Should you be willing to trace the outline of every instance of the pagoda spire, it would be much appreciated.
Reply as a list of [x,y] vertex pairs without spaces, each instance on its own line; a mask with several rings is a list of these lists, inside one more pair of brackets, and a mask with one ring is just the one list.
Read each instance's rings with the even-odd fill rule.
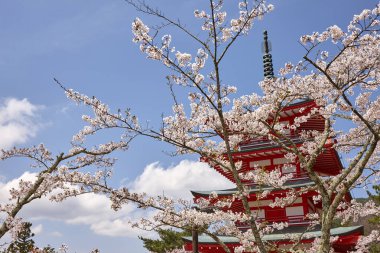
[[262,45],[263,57],[264,74],[264,78],[266,78],[270,79],[274,77],[272,59],[272,55],[270,54],[271,48],[271,44],[269,40],[268,42],[268,34],[266,30],[263,32],[264,36],[264,40]]

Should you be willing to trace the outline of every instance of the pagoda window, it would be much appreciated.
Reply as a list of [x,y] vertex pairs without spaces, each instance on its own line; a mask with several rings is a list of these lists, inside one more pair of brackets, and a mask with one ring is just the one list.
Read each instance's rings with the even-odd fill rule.
[[286,165],[288,166],[283,166],[281,169],[282,173],[284,174],[295,173],[296,171],[296,165]]
[[279,165],[286,164],[286,166],[283,166],[281,169],[281,170],[283,174],[296,173],[297,171],[297,166],[295,164],[291,164],[291,161],[287,159],[282,157],[283,158],[277,158],[273,159],[273,164],[275,165]]
[[273,159],[273,164],[276,165],[291,163],[291,162],[290,160],[283,157],[279,158],[277,158]]
[[302,215],[303,217],[304,213],[303,206],[295,206],[291,207],[286,207],[286,215],[287,217],[292,216],[300,216]]
[[294,204],[303,203],[303,201],[301,197],[299,197],[293,202]]
[[256,217],[258,219],[265,219],[266,215],[265,217],[265,210],[263,209],[259,209],[257,210],[252,210],[252,212],[255,218]]
[[249,167],[252,168],[256,167],[254,166],[259,167],[263,167],[271,165],[271,160],[269,159],[264,160],[252,161],[249,163]]
[[272,200],[257,200],[255,201],[251,201],[248,203],[251,208],[254,207],[258,207],[267,206],[273,202]]

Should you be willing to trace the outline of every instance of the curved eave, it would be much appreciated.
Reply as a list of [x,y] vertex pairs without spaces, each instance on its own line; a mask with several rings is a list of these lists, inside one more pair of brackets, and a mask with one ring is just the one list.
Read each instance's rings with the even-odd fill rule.
[[[311,239],[321,237],[322,233],[319,229],[318,231],[312,231],[303,233],[302,232],[292,233],[281,233],[264,235],[262,239],[265,241],[288,241],[294,236],[300,236],[303,234],[305,238]],[[354,235],[364,235],[364,226],[353,226],[351,227],[342,227],[334,228],[330,230],[331,236],[337,236],[342,237]],[[239,239],[235,237],[227,236],[218,236],[219,239],[226,244],[239,244]],[[219,244],[215,240],[208,236],[202,235],[198,237],[198,242],[201,244]],[[188,236],[186,237],[182,237],[185,242],[191,242],[193,238]]]
[[[317,105],[314,100],[308,99],[303,99],[305,100],[300,100],[287,106],[283,107],[280,111],[278,116],[283,119],[288,118],[294,118],[294,117],[307,114],[313,108],[317,107]],[[216,131],[219,136],[224,139],[224,137],[222,133],[218,131]],[[269,122],[272,118],[273,120],[273,115],[269,115],[268,118]],[[300,110],[303,109],[302,111]]]
[[[279,113],[280,118],[289,118],[294,117],[308,113],[311,109],[317,107],[315,101],[308,99],[306,100],[301,100],[298,102],[296,102],[282,108],[280,112]],[[269,119],[271,119],[271,116],[269,116]],[[300,110],[303,109],[302,111]]]
[[[234,188],[230,189],[221,190],[207,191],[191,191],[192,195],[195,197],[209,197],[210,194],[215,192],[218,196],[230,196],[236,193],[237,193],[237,188]],[[315,185],[315,183],[309,180],[295,180],[291,181],[287,182],[289,183],[285,183],[285,185],[288,189],[290,188],[300,188],[302,187]],[[252,188],[250,189],[250,193],[255,193],[261,191],[269,190],[270,191],[286,191],[287,189],[270,187],[268,186],[264,186],[262,187]]]
[[[336,150],[331,147],[331,143],[326,144],[324,153],[320,154],[317,159],[314,168],[314,170],[323,174],[324,175],[336,175],[342,171],[343,167],[338,154]],[[253,161],[267,158],[273,156],[278,156],[286,153],[280,146],[274,147],[272,146],[271,148],[259,149],[248,150],[240,151],[232,153],[233,158],[237,161],[242,160],[251,160]],[[218,166],[214,166],[214,169],[219,173],[228,179],[232,182],[235,182],[233,177],[232,172],[224,170]],[[253,169],[248,167],[249,163],[243,163],[243,166],[239,173],[247,172]],[[301,143],[298,143],[297,146],[301,146]]]

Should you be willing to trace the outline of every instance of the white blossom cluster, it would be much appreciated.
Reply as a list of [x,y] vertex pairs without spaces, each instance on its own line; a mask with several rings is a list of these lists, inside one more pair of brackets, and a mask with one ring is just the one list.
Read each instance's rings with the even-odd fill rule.
[[[212,237],[217,241],[216,233],[237,237],[241,244],[234,252],[267,252],[272,245],[262,241],[262,236],[287,227],[287,223],[262,223],[248,205],[251,183],[285,190],[286,194],[277,197],[271,206],[285,207],[291,205],[303,192],[314,191],[313,202],[323,206],[319,213],[311,213],[306,216],[312,226],[319,224],[323,229],[330,230],[333,219],[340,218],[346,221],[369,215],[379,215],[379,206],[372,202],[361,204],[354,201],[347,202],[346,198],[352,188],[362,184],[371,184],[380,178],[379,162],[380,158],[380,100],[379,96],[380,68],[379,4],[372,10],[365,10],[354,18],[346,30],[334,25],[322,32],[300,37],[306,51],[304,60],[296,64],[286,63],[276,78],[262,80],[259,84],[263,95],[253,94],[237,97],[235,86],[223,83],[220,71],[221,63],[230,47],[240,35],[247,34],[257,19],[274,9],[264,1],[242,1],[238,2],[239,16],[231,19],[223,9],[223,0],[211,2],[211,11],[196,10],[193,15],[202,22],[201,29],[207,33],[207,39],[203,40],[176,21],[164,20],[179,28],[201,45],[194,55],[174,48],[171,35],[164,35],[159,42],[139,17],[132,23],[133,41],[140,45],[140,49],[148,58],[162,62],[172,72],[168,77],[170,85],[186,86],[190,91],[186,102],[175,98],[172,115],[164,117],[161,129],[142,128],[137,117],[128,110],[113,113],[108,105],[95,98],[64,88],[69,99],[92,108],[93,116],[83,115],[86,125],[73,137],[69,151],[54,156],[43,144],[30,148],[14,148],[0,153],[0,160],[22,157],[30,159],[32,167],[39,171],[33,181],[20,180],[18,186],[10,190],[8,203],[0,204],[0,212],[4,218],[0,227],[0,238],[9,232],[15,234],[21,228],[18,214],[23,207],[37,198],[48,197],[54,201],[61,201],[71,196],[92,192],[106,195],[111,199],[113,209],[117,211],[127,204],[134,203],[139,208],[156,210],[152,218],[132,222],[133,226],[147,230],[170,226],[187,230],[195,229]],[[175,154],[186,154],[195,153],[222,173],[228,174],[236,185],[237,193],[230,198],[222,198],[214,193],[208,198],[198,200],[198,210],[191,202],[160,196],[149,196],[145,193],[135,193],[124,187],[115,189],[107,185],[115,159],[108,155],[115,151],[127,149],[130,142],[137,134],[166,142],[175,147]],[[285,174],[278,168],[269,172],[257,167],[249,172],[243,171],[243,161],[235,157],[243,144],[253,140],[261,140],[282,150],[282,155],[292,163],[300,163],[300,168],[314,183],[313,188],[305,188],[298,192],[285,187],[285,183],[292,178],[293,174]],[[321,155],[335,151],[343,153],[349,157],[339,174],[321,174],[313,169]],[[86,138],[99,133],[105,129],[121,130],[120,140],[92,146],[86,145]],[[323,235],[314,241],[308,252],[328,252],[332,250],[331,244],[338,238]],[[360,238],[356,252],[366,252],[368,245],[379,239],[379,231],[372,231],[370,235]],[[287,108],[301,101],[309,106],[292,110],[294,120],[283,123],[281,115],[286,115]],[[234,212],[227,210],[237,201],[244,206],[244,212]],[[259,193],[261,199],[268,197],[272,191],[267,189]],[[245,232],[238,229],[237,224],[248,224]],[[339,129],[337,121],[345,123],[345,129]],[[309,121],[318,126],[308,128]],[[87,167],[98,172],[89,173]],[[331,51],[331,43],[336,49]]]
[[350,202],[352,203],[342,202],[338,209],[343,210],[337,212],[337,218],[340,218],[342,221],[342,223],[347,223],[350,221],[357,222],[360,217],[366,217],[370,215],[379,216],[380,216],[380,207],[377,205],[371,200],[365,203],[359,203],[354,199]]
[[353,252],[357,252],[361,253],[370,252],[370,247],[371,245],[375,245],[380,243],[380,231],[378,230],[372,230],[369,235],[363,236],[360,238],[355,248],[355,251],[351,251]]

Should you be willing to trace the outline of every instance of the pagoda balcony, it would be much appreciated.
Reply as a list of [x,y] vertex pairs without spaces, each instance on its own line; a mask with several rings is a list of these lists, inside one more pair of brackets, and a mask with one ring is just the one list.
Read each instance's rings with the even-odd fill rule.
[[[292,178],[288,179],[285,184],[286,185],[290,185],[294,182],[299,181],[311,181],[311,180],[308,173],[307,172],[303,172],[299,173],[300,172],[296,172],[292,173],[286,173],[288,174],[292,174]],[[264,185],[260,184],[259,184],[255,182],[249,181],[244,181],[243,179],[243,183],[247,186],[254,187],[259,187]]]
[[[271,149],[275,147],[280,147],[280,144],[275,142],[267,137],[264,137],[252,140],[239,144],[239,151],[245,151],[250,150],[248,151],[256,150]],[[293,133],[291,134],[287,134],[286,133],[285,138],[280,139],[281,144],[288,146],[293,143],[296,144],[300,144],[304,142],[304,141],[298,133]]]
[[[311,224],[311,221],[305,218],[304,215],[294,215],[296,216],[278,217],[273,217],[269,219],[259,218],[255,220],[259,223],[267,222],[270,227],[272,222],[273,223],[287,222],[289,226],[307,226]],[[246,230],[250,228],[249,223],[236,222],[236,226],[241,230]]]
[[[289,239],[304,236],[300,243],[306,246],[311,244],[315,238],[318,238],[322,236],[321,227],[317,226],[312,229],[305,231],[305,226],[291,226],[262,236],[263,242],[273,243],[279,246],[280,252],[284,252],[284,250],[289,248],[289,243],[293,242]],[[330,231],[331,236],[337,237],[336,241],[332,242],[332,246],[336,252],[349,252],[355,249],[354,247],[360,238],[364,233],[364,226],[352,226],[350,227],[340,227],[332,228]],[[204,235],[200,235],[198,238],[200,252],[209,253],[226,253],[221,246],[211,237]],[[235,248],[240,245],[240,241],[237,237],[218,235],[218,238],[229,248],[231,252],[235,252]],[[191,242],[193,238],[191,236],[183,237],[185,242],[184,249],[191,252],[193,250]]]
[[[254,170],[256,166],[263,167],[267,170],[270,170],[278,168],[283,164],[287,163],[286,161],[280,162],[275,162],[282,159],[287,160],[283,157],[288,153],[278,144],[274,144],[272,140],[254,140],[240,145],[240,149],[232,153],[233,158],[236,162],[241,161],[244,163],[238,173],[245,173]],[[324,151],[318,156],[313,170],[324,176],[335,175],[341,172],[343,168],[343,166],[340,161],[339,156],[335,149],[332,146],[335,140],[331,139],[325,144]],[[231,181],[235,182],[232,172],[224,169],[217,165],[210,163],[211,166],[218,172]],[[299,164],[297,163],[291,163],[298,167],[296,171],[287,171],[282,173],[298,172],[293,176],[300,178],[304,177],[305,172],[301,170]],[[304,141],[298,136],[293,136],[289,139],[298,146],[301,146]],[[288,145],[287,141],[284,140],[283,144]],[[207,159],[202,160],[207,162]]]

